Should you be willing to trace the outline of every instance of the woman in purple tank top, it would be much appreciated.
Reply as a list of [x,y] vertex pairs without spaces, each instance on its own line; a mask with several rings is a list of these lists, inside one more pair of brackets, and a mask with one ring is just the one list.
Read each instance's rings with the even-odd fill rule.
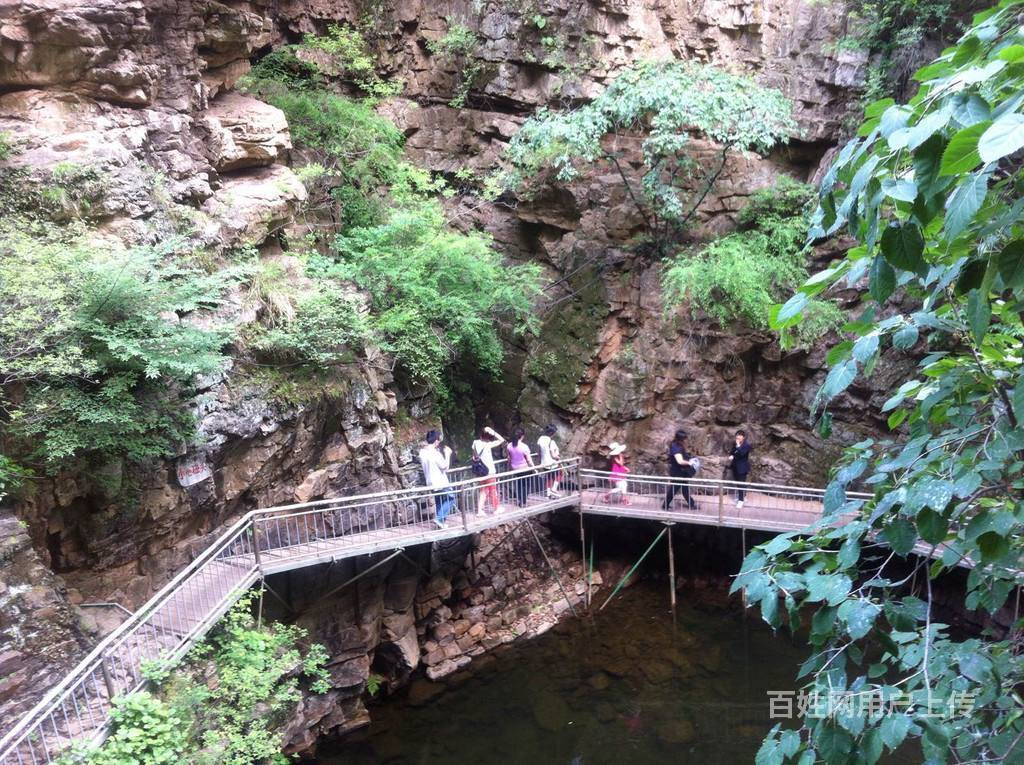
[[[514,432],[512,439],[506,444],[506,450],[509,461],[509,468],[514,471],[521,470],[534,466],[529,445],[524,441],[525,431],[521,428],[517,428]],[[516,501],[519,507],[525,507],[527,502],[529,475],[524,474],[514,480],[513,485]]]

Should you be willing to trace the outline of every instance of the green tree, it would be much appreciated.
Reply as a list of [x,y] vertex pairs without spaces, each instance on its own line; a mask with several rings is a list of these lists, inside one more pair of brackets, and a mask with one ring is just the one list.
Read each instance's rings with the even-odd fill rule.
[[[525,122],[504,153],[510,167],[496,181],[499,188],[528,191],[539,179],[569,182],[596,161],[607,161],[620,176],[658,254],[664,254],[679,232],[690,222],[724,170],[731,152],[757,151],[764,154],[795,130],[789,101],[777,90],[758,86],[751,78],[730,74],[708,65],[679,61],[641,63],[621,73],[601,95],[580,108],[564,111],[541,110]],[[643,135],[641,150],[642,173],[638,184],[632,180],[624,164],[628,161],[619,139],[632,140]],[[688,151],[695,136],[703,136],[717,144],[715,159],[698,163]]]
[[[825,494],[825,522],[808,534],[782,535],[750,553],[736,582],[769,623],[799,622],[802,609],[814,610],[809,637],[815,651],[800,671],[810,693],[848,692],[853,702],[804,722],[801,730],[773,731],[758,754],[758,763],[872,763],[908,739],[917,739],[925,763],[1018,763],[1024,761],[1024,707],[1019,692],[1024,673],[1019,649],[1022,623],[1018,618],[1008,630],[963,639],[937,618],[933,580],[964,562],[970,567],[963,606],[992,614],[1007,604],[1021,583],[1024,546],[1024,428],[1024,379],[1021,352],[1024,329],[1024,240],[1021,150],[1024,146],[1024,36],[1020,0],[1007,0],[979,16],[958,43],[916,74],[921,89],[906,106],[887,100],[870,105],[858,136],[845,147],[823,181],[812,238],[848,231],[859,243],[843,259],[812,279],[776,314],[776,324],[788,328],[811,298],[832,284],[868,282],[864,313],[846,328],[857,336],[829,352],[830,370],[814,406],[818,412],[862,374],[871,374],[882,353],[915,352],[918,373],[900,383],[884,406],[898,439],[856,443],[834,474]],[[897,700],[898,706],[877,708],[869,699]],[[857,485],[871,492],[867,500],[847,493]]]

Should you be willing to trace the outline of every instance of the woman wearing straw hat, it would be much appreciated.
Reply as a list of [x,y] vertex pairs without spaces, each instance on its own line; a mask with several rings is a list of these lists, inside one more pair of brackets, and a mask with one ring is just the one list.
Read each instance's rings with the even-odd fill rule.
[[630,471],[625,465],[624,453],[627,447],[623,444],[613,441],[609,446],[609,470],[612,474],[612,490],[603,498],[606,503],[629,505],[630,503],[627,497],[628,483],[626,476]]

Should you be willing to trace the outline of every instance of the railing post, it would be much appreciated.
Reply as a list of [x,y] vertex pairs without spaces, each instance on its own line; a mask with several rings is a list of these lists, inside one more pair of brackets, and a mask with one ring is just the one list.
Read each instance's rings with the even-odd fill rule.
[[105,654],[100,657],[100,667],[103,678],[108,694],[108,699],[112,702],[116,695],[116,688],[109,670],[108,663],[108,658]]
[[470,487],[462,487],[455,495],[455,499],[460,511],[464,531],[468,532],[468,523],[465,505],[466,505],[466,501],[459,501],[469,495]]
[[675,624],[676,614],[676,604],[677,600],[675,568],[672,529],[674,522],[663,522],[667,527],[669,575],[670,583],[670,602],[673,619],[673,624]]
[[718,489],[718,524],[721,528],[723,524],[724,502],[724,485],[720,482]]
[[252,522],[251,533],[252,531],[253,551],[255,564],[261,575],[262,575],[262,566],[259,547],[259,538],[257,532],[257,520],[255,517]]

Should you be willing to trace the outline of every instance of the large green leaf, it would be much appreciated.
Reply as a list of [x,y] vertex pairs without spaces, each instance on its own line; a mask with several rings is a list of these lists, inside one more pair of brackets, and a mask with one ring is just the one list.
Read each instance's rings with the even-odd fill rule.
[[991,315],[991,310],[988,298],[981,290],[975,289],[968,295],[967,312],[967,319],[972,338],[977,345],[981,345],[988,328]]
[[801,292],[797,292],[786,301],[774,316],[772,320],[773,327],[778,328],[782,328],[789,322],[798,317],[810,301],[810,297],[805,293]]
[[914,527],[909,521],[903,518],[898,518],[893,521],[882,531],[881,536],[892,548],[897,554],[904,555],[908,553],[912,550],[917,539]]
[[874,300],[879,303],[884,303],[891,295],[895,289],[896,283],[896,276],[893,269],[883,256],[877,256],[873,259],[869,274],[869,293]]
[[979,173],[968,176],[958,187],[947,202],[945,224],[945,234],[951,239],[960,234],[972,221],[984,201],[987,192],[990,175],[986,173]]
[[884,716],[880,728],[882,739],[885,745],[891,750],[895,750],[905,739],[911,727],[912,723],[911,719],[906,715],[895,713]]
[[838,608],[838,617],[846,623],[847,633],[855,640],[862,638],[869,633],[880,611],[878,606],[866,600],[849,600],[844,602]]
[[948,525],[946,520],[943,515],[929,508],[925,508],[919,512],[916,519],[918,528],[922,539],[930,544],[937,544],[944,540],[948,530]]
[[972,170],[982,161],[978,149],[979,139],[992,123],[988,120],[963,129],[954,134],[942,155],[940,167],[940,175],[955,175]]
[[[981,160],[986,163],[995,162],[1015,152],[1024,147],[1024,115],[1012,113],[1003,115],[989,126],[980,137],[977,144],[977,149]],[[979,123],[983,125],[988,123]]]
[[857,363],[852,359],[847,359],[831,369],[821,389],[821,396],[828,401],[843,392],[855,380],[857,373]]
[[926,264],[922,256],[924,248],[924,238],[919,228],[911,222],[893,224],[885,229],[881,238],[881,250],[886,260],[895,267],[907,271],[919,273],[925,269]]
[[1015,240],[1006,245],[999,254],[997,261],[999,273],[1007,287],[1013,289],[1019,289],[1024,288],[1024,240]]

